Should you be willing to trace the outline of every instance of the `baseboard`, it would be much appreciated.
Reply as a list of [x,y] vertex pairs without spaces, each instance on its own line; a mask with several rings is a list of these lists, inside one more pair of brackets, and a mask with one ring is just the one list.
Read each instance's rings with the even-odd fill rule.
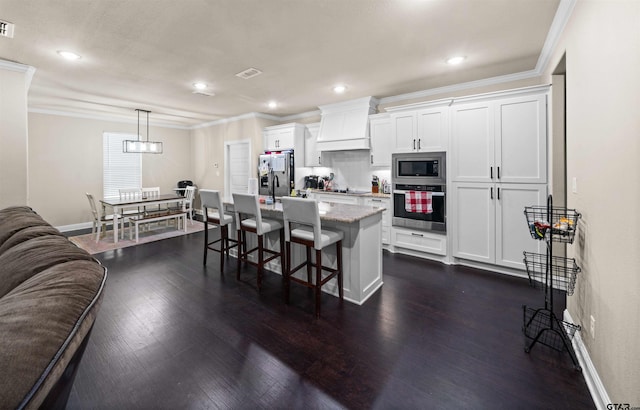
[[83,223],[73,224],[69,225],[59,226],[56,227],[59,231],[64,232],[79,230],[86,229],[91,229],[93,225],[92,226],[92,222],[85,222]]
[[[607,409],[607,405],[611,403],[611,401],[601,380],[585,346],[582,340],[580,332],[576,332],[573,339],[572,344],[575,352],[587,385],[597,409],[602,410]],[[568,310],[564,309],[564,320],[570,323],[575,323],[572,318]]]

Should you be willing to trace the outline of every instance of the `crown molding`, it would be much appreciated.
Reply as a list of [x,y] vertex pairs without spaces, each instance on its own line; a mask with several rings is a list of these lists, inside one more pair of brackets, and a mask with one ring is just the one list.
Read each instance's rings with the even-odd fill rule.
[[578,0],[561,0],[548,33],[535,68],[535,71],[541,74],[546,68],[564,30],[570,18],[577,1]]
[[[65,111],[31,108],[27,110],[30,113],[34,113],[51,115],[95,120],[129,124],[136,124],[138,123],[137,119],[127,119],[95,114],[87,114]],[[155,121],[150,121],[149,124],[156,127],[187,130],[191,127],[164,123]]]
[[[204,123],[188,127],[188,129],[199,129],[221,124],[225,124],[231,122],[252,118],[258,118],[258,117],[270,119],[268,115],[255,112],[249,112],[251,113],[242,114],[237,116],[219,119]],[[274,117],[277,122],[279,117]]]
[[561,0],[548,33],[536,65],[534,69],[517,73],[452,85],[388,97],[384,97],[380,99],[380,104],[394,103],[399,101],[429,97],[434,95],[451,93],[468,89],[495,85],[515,81],[538,77],[542,75],[563,32],[575,6],[577,0]]
[[25,73],[26,85],[26,91],[28,91],[30,87],[33,77],[36,71],[34,67],[27,65],[7,60],[0,59],[0,69],[2,70],[18,72]]
[[26,73],[27,72],[31,69],[35,70],[33,67],[19,63],[7,60],[0,59],[0,69],[8,70],[9,71],[22,72]]
[[531,70],[522,72],[473,81],[425,90],[404,94],[388,97],[384,97],[380,99],[380,104],[394,103],[396,102],[429,97],[434,95],[451,93],[464,90],[515,81],[532,78],[540,75],[534,70]]
[[[381,105],[416,99],[424,99],[435,95],[452,93],[465,90],[490,86],[533,78],[541,76],[549,62],[576,4],[578,0],[561,0],[534,69],[526,71],[446,86],[381,98],[377,102]],[[321,115],[321,110],[315,110],[302,113],[283,116],[254,112],[239,115],[190,126],[183,126],[154,122],[150,124],[160,127],[189,130],[193,130],[250,118],[261,118],[281,122],[288,122]],[[29,109],[30,112],[72,117],[127,123],[136,123],[136,120],[125,120],[113,117],[40,109]],[[27,76],[27,90],[36,68],[22,64],[0,59],[0,69],[25,72]]]
[[315,111],[310,111],[302,113],[283,116],[278,118],[280,121],[284,121],[288,122],[294,120],[308,118],[313,117],[317,117],[321,115],[321,111],[319,110],[313,110]]

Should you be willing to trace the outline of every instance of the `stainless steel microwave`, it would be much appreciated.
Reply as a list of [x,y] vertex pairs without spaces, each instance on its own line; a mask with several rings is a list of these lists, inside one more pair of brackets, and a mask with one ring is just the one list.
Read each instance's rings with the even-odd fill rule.
[[392,177],[394,183],[430,185],[442,185],[446,184],[446,152],[421,152],[419,153],[400,153],[392,154]]

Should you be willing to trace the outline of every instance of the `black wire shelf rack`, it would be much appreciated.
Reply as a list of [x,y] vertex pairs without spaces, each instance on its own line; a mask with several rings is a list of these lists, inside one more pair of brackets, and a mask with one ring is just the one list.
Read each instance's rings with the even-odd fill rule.
[[[524,251],[524,263],[526,268],[530,284],[535,288],[544,289],[546,284],[552,288],[565,291],[568,296],[573,295],[575,288],[577,275],[581,270],[574,259],[557,256],[551,256],[544,254],[540,254]],[[548,263],[551,258],[551,264]]]
[[576,333],[582,327],[557,318],[554,312],[554,290],[565,291],[568,296],[574,293],[577,274],[580,270],[574,259],[566,258],[553,255],[553,242],[572,244],[578,227],[578,221],[581,215],[574,209],[569,209],[562,207],[553,207],[553,197],[549,194],[546,206],[531,206],[525,207],[524,212],[531,237],[537,240],[544,240],[546,244],[546,255],[523,251],[524,261],[531,286],[544,289],[544,307],[533,309],[523,305],[523,331],[525,338],[525,352],[529,353],[533,348],[538,343],[559,351],[567,351],[570,356],[576,370],[581,371],[578,359],[573,349],[572,340]]
[[554,314],[547,309],[543,308],[535,309],[523,305],[523,332],[526,339],[535,341],[525,349],[527,353],[535,342],[546,346],[558,351],[569,351],[573,356],[573,351],[571,345],[571,341],[574,337],[577,331],[581,330],[581,326],[567,322],[557,318]]
[[574,209],[570,209],[559,207],[533,206],[527,206],[524,211],[530,233],[533,238],[538,240],[549,239],[550,235],[553,235],[553,242],[573,243],[579,219],[581,214]]

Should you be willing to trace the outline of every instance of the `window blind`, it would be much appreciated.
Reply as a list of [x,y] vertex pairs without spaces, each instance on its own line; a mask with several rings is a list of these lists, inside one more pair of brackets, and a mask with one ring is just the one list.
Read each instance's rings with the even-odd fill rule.
[[119,198],[119,189],[132,188],[141,188],[141,174],[142,170],[141,161],[141,154],[137,153],[123,153],[123,142],[126,140],[133,140],[137,139],[137,135],[114,133],[103,133],[103,198]]

